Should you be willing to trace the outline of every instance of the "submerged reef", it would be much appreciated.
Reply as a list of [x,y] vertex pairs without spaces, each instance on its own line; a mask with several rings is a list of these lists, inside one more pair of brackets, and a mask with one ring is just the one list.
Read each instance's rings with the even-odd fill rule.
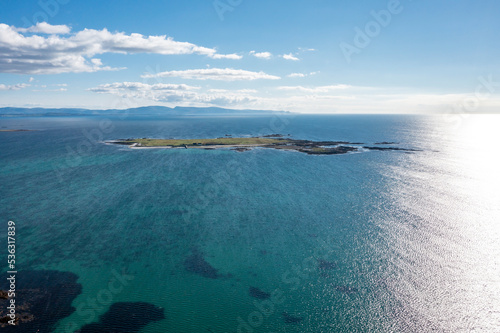
[[144,327],[150,323],[155,321],[159,321],[165,319],[164,313],[164,309],[149,303],[141,302],[120,302],[112,304],[108,311],[99,318],[99,322],[86,325],[80,330],[80,333],[100,333],[104,332],[121,333],[133,333],[138,332]]
[[[52,332],[56,324],[59,320],[72,314],[76,310],[72,305],[73,300],[80,294],[82,289],[81,285],[77,282],[78,276],[70,272],[66,272],[43,270],[38,271],[23,271],[16,275],[15,306],[15,319],[16,325],[13,326],[7,323],[11,318],[7,314],[7,307],[10,302],[8,298],[0,297],[0,327],[2,332]],[[7,274],[2,274],[0,277],[0,289],[5,290],[9,290]]]
[[328,261],[323,259],[319,259],[318,262],[318,268],[321,270],[331,270],[336,268],[337,267],[337,263]]
[[253,297],[257,299],[262,299],[260,300],[269,299],[271,296],[271,294],[263,291],[258,288],[254,287],[250,287],[249,289],[249,293],[251,297]]
[[288,312],[283,312],[282,315],[284,322],[288,324],[296,324],[302,321],[303,319],[303,317],[299,317],[293,316],[287,313]]
[[350,294],[358,292],[358,289],[354,287],[342,285],[337,285],[339,286],[335,286],[335,289],[339,292],[346,294]]
[[230,274],[222,275],[224,274],[219,274],[218,270],[208,263],[205,259],[201,251],[195,248],[196,249],[192,249],[191,253],[184,261],[184,267],[187,271],[201,276],[206,278],[215,279],[223,277],[230,277]]

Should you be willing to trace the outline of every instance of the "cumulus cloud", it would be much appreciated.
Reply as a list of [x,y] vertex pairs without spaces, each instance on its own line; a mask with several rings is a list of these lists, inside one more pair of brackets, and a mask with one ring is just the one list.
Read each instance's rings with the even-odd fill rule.
[[226,69],[216,68],[210,68],[208,69],[196,69],[176,71],[167,71],[155,74],[146,74],[141,77],[144,78],[173,77],[179,77],[184,79],[207,80],[235,81],[240,80],[255,80],[259,79],[278,80],[280,77],[267,74],[263,72],[254,72],[245,70],[225,68]]
[[69,34],[71,30],[68,26],[64,25],[51,25],[45,22],[38,22],[36,25],[28,28],[17,28],[15,29],[16,31],[25,33],[26,32],[36,33],[53,34]]
[[149,84],[138,82],[118,82],[116,83],[106,84],[100,85],[94,88],[90,88],[89,91],[100,93],[107,93],[119,91],[147,91],[189,91],[199,89],[199,87],[182,84],[164,84],[160,83],[151,85]]
[[87,90],[92,92],[104,94],[111,94],[126,98],[139,98],[159,102],[176,102],[192,98],[197,95],[193,92],[200,88],[198,87],[185,85],[186,84],[164,84],[160,83],[151,85],[149,84],[138,82],[116,82],[118,83],[104,84]]
[[270,59],[272,56],[273,55],[269,52],[261,52],[251,51],[250,54],[258,58],[265,59]]
[[[179,42],[168,36],[144,36],[138,33],[126,34],[122,32],[111,32],[106,29],[101,30],[85,29],[66,37],[58,34],[69,33],[69,28],[65,26],[55,26],[39,23],[35,27],[20,29],[0,23],[0,72],[7,73],[32,74],[52,74],[70,72],[89,72],[118,69],[103,65],[101,60],[94,57],[95,55],[109,53],[152,53],[166,55],[172,55],[195,54],[207,56],[214,59],[242,59],[238,54],[218,54],[216,49],[199,46],[188,42]],[[26,35],[27,32],[55,33],[47,37],[37,35]]]
[[149,101],[169,103],[197,105],[211,105],[224,106],[244,104],[250,103],[256,101],[256,97],[250,95],[254,90],[242,90],[230,91],[223,89],[211,89],[206,93],[198,93],[200,87],[191,86],[183,84],[149,84],[138,82],[118,82],[120,83],[105,84],[87,90],[94,92],[104,94],[104,93],[116,95],[124,98],[145,99]]
[[337,85],[321,86],[311,88],[307,87],[299,86],[281,86],[277,88],[278,90],[289,91],[297,91],[309,93],[327,93],[331,91],[348,89],[352,87],[353,86],[342,84]]
[[30,86],[30,84],[20,84],[10,85],[0,84],[0,91],[5,91],[20,90]]
[[217,106],[233,106],[252,103],[258,100],[256,97],[236,92],[228,94],[227,93],[221,94],[201,94],[197,96],[197,98],[189,102],[214,105]]
[[282,55],[283,58],[287,60],[297,61],[301,60],[300,59],[296,57],[291,53],[287,54]]

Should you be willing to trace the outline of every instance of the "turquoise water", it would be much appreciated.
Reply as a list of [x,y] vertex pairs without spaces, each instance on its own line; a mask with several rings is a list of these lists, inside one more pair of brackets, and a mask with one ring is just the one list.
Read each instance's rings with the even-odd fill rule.
[[[236,117],[201,118],[89,117],[1,118],[1,127],[34,129],[38,131],[0,133],[0,215],[4,221],[14,220],[17,226],[18,270],[56,270],[76,273],[83,292],[72,302],[77,311],[59,322],[55,332],[69,332],[95,321],[117,302],[146,302],[164,309],[165,319],[150,323],[140,332],[497,332],[500,325],[500,193],[498,148],[500,116],[470,116],[459,121],[442,116],[324,116],[302,115],[252,118]],[[192,138],[265,135],[273,133],[291,134],[293,138],[315,140],[343,140],[368,144],[394,140],[398,147],[421,149],[413,154],[400,151],[363,151],[346,155],[313,156],[295,152],[258,149],[242,153],[226,150],[137,150],[102,144],[102,140],[133,137]],[[197,252],[218,272],[218,278],[209,278],[186,270],[185,260]],[[249,287],[256,287],[275,296],[266,300],[250,297]],[[118,287],[109,285],[117,275],[126,277]],[[328,269],[319,269],[320,259],[336,264]],[[0,229],[2,243],[7,228]],[[287,323],[287,315],[299,319]]]

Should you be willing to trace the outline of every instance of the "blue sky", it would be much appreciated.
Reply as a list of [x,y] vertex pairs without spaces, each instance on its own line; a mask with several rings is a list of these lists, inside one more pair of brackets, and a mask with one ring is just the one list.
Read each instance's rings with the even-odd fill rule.
[[497,34],[500,29],[500,2],[493,0],[394,0],[384,1],[310,0],[264,1],[258,0],[122,1],[32,0],[21,1],[3,0],[0,18],[0,106],[118,108],[148,105],[216,106],[241,109],[263,109],[329,113],[364,113],[447,112],[451,109],[465,109],[476,112],[498,110],[500,103],[500,39]]

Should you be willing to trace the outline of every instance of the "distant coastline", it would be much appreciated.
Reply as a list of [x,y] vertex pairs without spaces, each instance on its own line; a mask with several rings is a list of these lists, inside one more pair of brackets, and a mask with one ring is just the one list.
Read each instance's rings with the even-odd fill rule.
[[35,130],[23,129],[0,129],[0,132],[22,132],[33,131]]
[[280,114],[293,114],[288,111],[261,110],[241,109],[229,109],[214,107],[173,107],[173,108],[161,106],[148,106],[146,107],[141,107],[125,109],[100,109],[70,108],[28,108],[6,107],[0,108],[0,117],[21,117],[60,116],[100,116],[104,115],[113,116],[138,116],[142,115],[147,116],[213,116],[236,115],[244,116],[249,115],[267,115],[279,113]]

